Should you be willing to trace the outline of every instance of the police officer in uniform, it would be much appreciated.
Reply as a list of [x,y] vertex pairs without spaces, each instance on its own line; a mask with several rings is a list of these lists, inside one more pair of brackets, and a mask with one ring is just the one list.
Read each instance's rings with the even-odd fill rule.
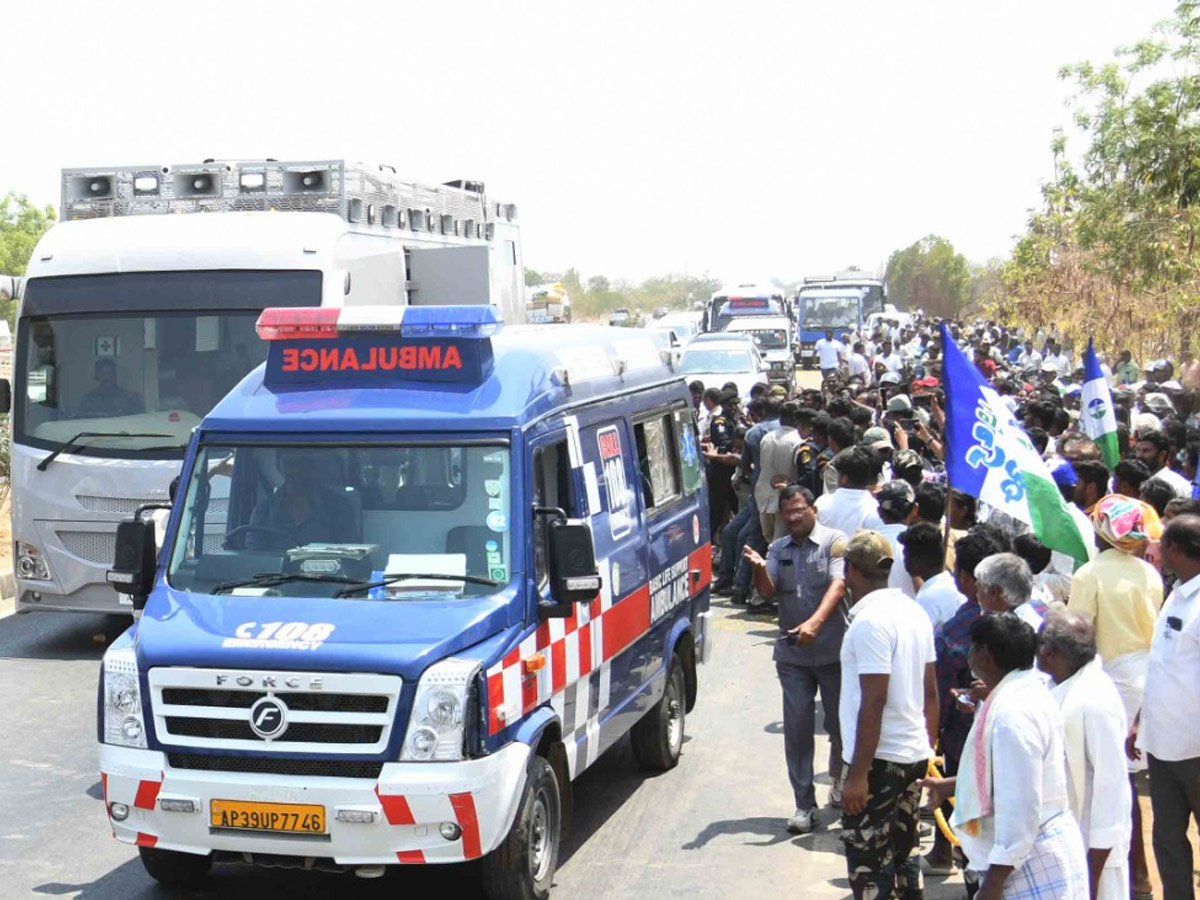
[[727,392],[721,395],[719,406],[713,410],[709,423],[705,451],[710,503],[710,534],[718,534],[736,503],[731,482],[738,457],[733,452],[733,433],[736,421],[729,413],[730,406],[736,408],[737,400],[736,392]]

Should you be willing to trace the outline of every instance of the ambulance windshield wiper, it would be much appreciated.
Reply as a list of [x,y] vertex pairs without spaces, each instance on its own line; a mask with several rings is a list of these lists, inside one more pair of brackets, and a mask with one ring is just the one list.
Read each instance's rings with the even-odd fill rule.
[[502,582],[478,576],[441,573],[391,573],[378,580],[367,582],[355,582],[350,586],[336,592],[333,596],[337,598],[346,598],[354,594],[380,587],[384,587],[399,581],[416,579],[429,580],[461,581],[467,583],[481,585],[489,587],[499,587]]
[[217,595],[239,587],[272,587],[291,582],[331,583],[349,585],[356,585],[360,583],[357,579],[339,575],[299,572],[259,573],[244,579],[231,580],[219,583],[212,589],[212,594]]
[[170,438],[174,435],[159,433],[132,433],[124,431],[108,432],[84,431],[76,434],[46,457],[35,467],[39,471],[45,471],[62,453],[77,449],[80,445],[80,441],[86,438],[105,437],[150,438]]

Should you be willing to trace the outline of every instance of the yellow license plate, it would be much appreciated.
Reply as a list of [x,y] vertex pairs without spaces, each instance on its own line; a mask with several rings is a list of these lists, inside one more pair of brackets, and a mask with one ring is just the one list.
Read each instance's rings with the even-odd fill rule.
[[211,800],[210,805],[210,823],[212,827],[245,830],[308,834],[324,834],[326,830],[325,808],[321,805],[267,803],[225,800]]

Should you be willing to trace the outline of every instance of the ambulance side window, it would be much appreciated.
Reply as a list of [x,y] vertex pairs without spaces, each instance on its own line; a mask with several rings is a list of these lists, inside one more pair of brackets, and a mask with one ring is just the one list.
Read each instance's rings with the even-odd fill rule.
[[673,414],[660,414],[649,419],[636,423],[634,429],[638,458],[638,467],[641,479],[645,506],[648,512],[667,506],[681,496],[679,461],[673,431]]
[[[534,456],[534,502],[537,506],[561,508],[570,515],[572,511],[571,492],[571,475],[566,441],[562,441],[536,449]],[[534,571],[539,587],[544,587],[548,582],[548,571],[546,547],[546,516],[535,516],[533,526]]]

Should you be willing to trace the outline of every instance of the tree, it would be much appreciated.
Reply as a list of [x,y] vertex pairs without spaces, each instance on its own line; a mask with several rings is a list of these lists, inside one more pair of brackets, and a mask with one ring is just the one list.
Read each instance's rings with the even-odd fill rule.
[[1053,147],[1059,162],[1054,183],[1043,187],[1043,208],[1034,212],[1002,274],[1004,292],[995,305],[1027,325],[1057,323],[1079,343],[1094,335],[1098,347],[1133,349],[1139,357],[1176,352],[1186,345],[1197,324],[1197,298],[1200,294],[1200,254],[1196,245],[1200,218],[1200,17],[1196,0],[1177,3],[1173,18],[1158,25],[1150,37],[1115,52],[1115,60],[1099,65],[1086,61],[1062,68],[1061,78],[1074,82],[1078,92],[1070,101],[1075,123],[1087,143],[1077,168],[1065,159],[1065,141],[1058,137]]
[[[32,205],[24,195],[10,192],[0,202],[0,275],[23,276],[39,237],[56,221],[56,214],[52,205],[41,208]],[[11,325],[14,319],[16,304],[15,299],[4,303],[3,313]]]
[[936,235],[929,235],[907,247],[896,251],[889,257],[886,272],[890,300],[900,306],[912,309],[919,308],[933,316],[952,318],[958,315],[970,297],[971,273],[965,258],[955,250],[949,241]]

